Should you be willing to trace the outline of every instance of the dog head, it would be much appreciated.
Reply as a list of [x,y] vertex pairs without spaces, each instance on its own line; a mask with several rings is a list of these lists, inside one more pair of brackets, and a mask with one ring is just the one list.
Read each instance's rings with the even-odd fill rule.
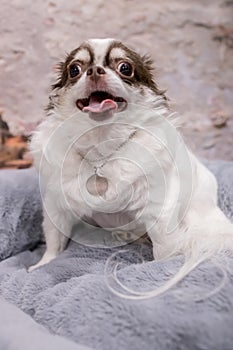
[[67,116],[72,115],[78,111],[96,120],[102,120],[110,117],[127,109],[130,104],[141,104],[151,108],[158,97],[165,102],[166,99],[163,91],[159,90],[153,79],[151,60],[146,56],[141,56],[120,42],[113,39],[93,39],[85,42],[69,54],[64,62],[60,63],[59,68],[59,76],[58,81],[52,86],[56,94],[51,97],[48,111],[56,107],[62,114]]

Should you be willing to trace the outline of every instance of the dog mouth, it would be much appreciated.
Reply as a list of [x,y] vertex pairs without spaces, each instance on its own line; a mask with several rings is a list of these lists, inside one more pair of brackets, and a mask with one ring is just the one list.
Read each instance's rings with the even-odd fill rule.
[[93,91],[88,98],[80,99],[79,98],[76,102],[76,106],[82,111],[88,113],[97,113],[97,114],[110,111],[113,112],[119,112],[123,111],[126,107],[127,106],[127,102],[124,98],[116,96],[114,96],[111,94],[105,91]]

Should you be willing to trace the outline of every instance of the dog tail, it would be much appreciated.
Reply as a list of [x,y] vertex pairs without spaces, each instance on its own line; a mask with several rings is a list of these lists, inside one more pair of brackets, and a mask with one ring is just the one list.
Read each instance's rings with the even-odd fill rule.
[[[111,281],[107,279],[107,283],[110,289],[117,295],[127,299],[145,299],[159,296],[169,290],[182,280],[193,270],[202,263],[206,261],[211,261],[216,266],[220,268],[223,274],[223,280],[219,287],[223,286],[227,277],[227,264],[225,264],[225,257],[233,255],[233,225],[225,216],[217,206],[208,218],[206,218],[195,227],[197,228],[191,228],[182,233],[179,240],[177,240],[176,247],[169,256],[170,257],[177,255],[177,252],[181,252],[185,256],[185,261],[176,274],[161,286],[153,290],[146,292],[139,292],[126,287],[119,279],[117,275],[117,267],[116,263],[114,269],[111,267],[111,277],[114,281],[114,284],[108,282]],[[106,271],[109,271],[109,268],[112,264],[112,257],[110,257],[106,265]],[[209,292],[208,296],[212,295],[221,287]]]

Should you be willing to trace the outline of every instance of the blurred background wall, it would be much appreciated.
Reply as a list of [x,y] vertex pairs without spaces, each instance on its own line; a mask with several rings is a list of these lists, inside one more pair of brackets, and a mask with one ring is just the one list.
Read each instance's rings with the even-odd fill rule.
[[51,1],[43,0],[34,1],[28,0],[0,0],[0,18],[0,110],[13,131],[19,133],[27,132],[43,117],[43,109],[46,104],[50,85],[54,78],[54,64],[64,58],[65,53],[76,47],[84,40],[95,37],[114,37],[120,39],[141,53],[149,53],[155,62],[157,82],[161,88],[165,88],[174,108],[180,112],[183,122],[183,132],[190,146],[201,156],[212,158],[233,159],[233,52],[233,0],[120,0],[114,1],[94,0],[55,0]]

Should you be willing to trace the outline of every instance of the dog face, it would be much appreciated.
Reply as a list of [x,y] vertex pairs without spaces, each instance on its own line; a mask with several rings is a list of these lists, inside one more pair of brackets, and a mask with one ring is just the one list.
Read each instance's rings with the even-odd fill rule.
[[65,61],[60,64],[59,69],[59,78],[57,82],[53,87],[56,99],[51,97],[48,109],[58,108],[60,113],[67,116],[79,112],[88,114],[90,118],[97,120],[100,118],[108,118],[127,109],[130,104],[142,104],[149,100],[152,105],[154,99],[159,96],[165,98],[163,91],[160,91],[153,79],[151,60],[146,56],[141,56],[124,45],[120,42],[113,39],[92,39],[84,43],[68,55]]

